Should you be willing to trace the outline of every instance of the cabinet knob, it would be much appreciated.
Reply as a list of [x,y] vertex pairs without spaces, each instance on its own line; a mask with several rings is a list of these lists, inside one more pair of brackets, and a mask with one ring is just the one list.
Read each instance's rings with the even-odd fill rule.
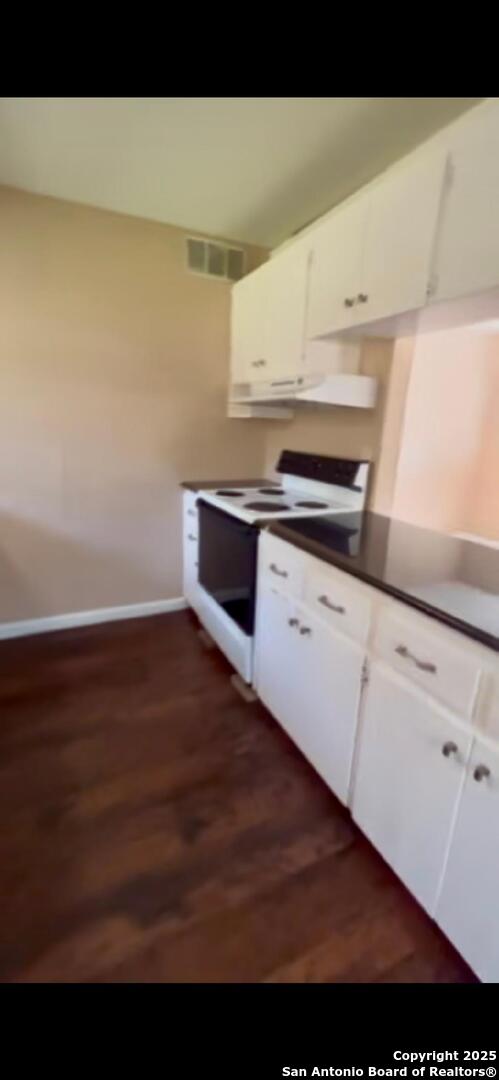
[[490,770],[487,766],[483,764],[479,764],[475,769],[473,775],[475,781],[480,782],[485,778],[488,778],[490,775]]
[[288,621],[288,625],[291,627],[295,627],[299,625],[299,620],[296,618],[289,618]]
[[360,303],[367,303],[368,299],[368,294],[363,293],[359,293],[357,297],[357,301]]
[[302,626],[300,629],[300,635],[311,635],[312,632],[310,628],[306,626]]
[[344,301],[344,306],[348,308],[350,308],[354,306],[355,300],[354,298],[345,298]]
[[197,537],[192,534],[188,534],[188,540],[191,541],[196,541]]
[[442,749],[442,754],[446,757],[448,757],[458,752],[458,748],[455,742],[451,741],[444,742]]

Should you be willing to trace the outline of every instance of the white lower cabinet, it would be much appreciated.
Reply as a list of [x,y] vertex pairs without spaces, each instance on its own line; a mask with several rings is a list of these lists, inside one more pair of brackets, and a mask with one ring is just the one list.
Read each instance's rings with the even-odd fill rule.
[[198,582],[198,511],[196,503],[197,494],[186,490],[183,497],[183,593],[186,600],[192,607],[196,607],[199,589]]
[[457,802],[463,782],[472,739],[471,732],[454,720],[450,714],[382,664],[373,663],[360,721],[359,742],[352,811],[354,819],[413,894],[430,914],[434,912]]
[[436,916],[436,921],[482,981],[499,983],[499,750],[477,737],[474,742],[451,844]]
[[261,699],[338,798],[350,806],[354,820],[424,908],[432,916],[481,980],[499,983],[499,668],[495,654],[395,601],[390,601],[282,540],[264,533],[260,540],[255,649],[255,686]]
[[258,602],[256,685],[259,696],[343,804],[347,803],[355,739],[365,649],[333,630],[303,606],[290,600],[266,583],[262,581]]

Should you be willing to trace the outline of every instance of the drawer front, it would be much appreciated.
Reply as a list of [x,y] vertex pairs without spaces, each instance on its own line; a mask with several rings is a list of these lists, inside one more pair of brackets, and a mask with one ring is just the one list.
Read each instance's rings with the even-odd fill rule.
[[493,669],[488,668],[484,677],[483,694],[480,695],[482,699],[477,723],[481,730],[491,739],[499,741],[499,655]]
[[297,599],[301,599],[303,587],[305,557],[300,550],[276,537],[263,532],[259,538],[258,573],[280,591]]
[[366,642],[368,637],[372,605],[370,596],[349,583],[345,576],[333,568],[317,566],[314,559],[311,566],[307,565],[305,577],[304,600],[308,607],[332,626],[362,644]]
[[449,706],[455,714],[463,718],[470,718],[475,704],[480,676],[480,665],[477,658],[447,639],[444,632],[434,632],[431,619],[425,620],[425,626],[415,619],[383,607],[379,613],[374,638],[374,650],[377,656],[387,662],[390,666]]

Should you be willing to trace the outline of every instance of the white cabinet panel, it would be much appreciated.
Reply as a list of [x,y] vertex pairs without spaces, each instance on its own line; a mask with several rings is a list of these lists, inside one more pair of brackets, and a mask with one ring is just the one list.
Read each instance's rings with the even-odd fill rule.
[[296,693],[298,682],[297,668],[299,644],[296,632],[297,620],[292,601],[268,582],[259,579],[257,595],[257,609],[255,633],[255,686],[259,696],[270,711],[293,739],[298,725],[299,709]]
[[265,276],[264,287],[266,294],[266,319],[264,335],[263,358],[265,362],[259,370],[258,378],[275,380],[280,377],[292,376],[302,371],[304,366],[305,326],[307,291],[307,280],[309,264],[308,248],[298,242],[281,254],[274,257],[264,266]]
[[481,666],[478,657],[467,645],[466,639],[457,641],[450,630],[439,625],[436,621],[412,612],[408,607],[383,604],[379,610],[373,645],[375,654],[408,679],[418,684],[432,696],[440,699],[462,718],[471,718],[477,695]]
[[343,804],[347,802],[356,731],[364,650],[334,632],[302,606],[297,606],[267,582],[261,581],[259,586],[256,640],[256,686],[259,696]]
[[443,185],[446,155],[442,151],[435,154],[421,152],[421,156],[391,170],[374,185],[370,193],[364,249],[364,260],[354,312],[354,323],[362,323],[420,308],[425,305],[438,214]]
[[198,583],[198,510],[196,505],[197,493],[185,491],[183,497],[183,594],[188,603],[193,607],[197,606],[199,588]]
[[309,288],[309,297],[307,321],[307,337],[315,337],[350,327],[354,320],[355,304],[361,285],[363,250],[368,200],[364,194],[340,207],[311,233],[310,238],[312,253]]
[[259,539],[258,552],[258,573],[262,580],[268,578],[270,584],[296,599],[301,599],[305,570],[309,557],[299,549],[287,542],[266,532],[262,532]]
[[[499,982],[499,749],[494,750],[481,739],[476,739],[467,772],[466,782],[458,812],[436,916],[437,922],[480,978],[486,982]],[[489,774],[483,775],[484,767]]]
[[248,275],[232,287],[231,298],[231,382],[244,382],[256,378],[262,367],[264,344],[264,333],[266,313],[266,295],[263,287],[262,268]]
[[307,557],[305,579],[304,599],[308,607],[334,628],[362,644],[366,642],[369,630],[372,606],[371,598],[368,589],[356,587],[353,579],[346,574],[313,558]]
[[449,840],[454,811],[464,778],[464,770],[471,743],[471,735],[428,698],[412,688],[381,665],[373,664],[360,721],[360,739],[353,796],[353,817],[375,846],[428,912],[433,913]]
[[433,299],[437,301],[478,293],[499,285],[499,100],[471,112],[464,122],[453,131],[450,147],[451,157],[451,181],[445,199],[440,227],[436,261],[437,285]]
[[361,691],[364,649],[337,633],[303,607],[297,607],[295,614],[300,622],[294,632],[298,642],[297,657],[298,684],[295,695],[298,706],[298,716],[295,728],[295,742],[338,798],[346,805],[348,797]]
[[305,320],[308,266],[308,248],[301,244],[294,244],[291,248],[269,260],[256,270],[233,286],[231,322],[231,382],[256,382],[294,376],[304,368]]

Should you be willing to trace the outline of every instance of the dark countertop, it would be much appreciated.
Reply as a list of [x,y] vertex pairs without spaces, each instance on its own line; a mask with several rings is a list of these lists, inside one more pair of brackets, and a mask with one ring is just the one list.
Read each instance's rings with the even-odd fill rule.
[[205,480],[199,481],[195,480],[181,482],[181,487],[191,491],[199,491],[227,487],[235,487],[258,488],[264,486],[268,487],[273,486],[280,486],[274,481],[270,481],[267,479],[225,479]]
[[274,521],[268,528],[269,532],[379,589],[499,652],[499,549],[475,542],[464,540],[370,512]]

